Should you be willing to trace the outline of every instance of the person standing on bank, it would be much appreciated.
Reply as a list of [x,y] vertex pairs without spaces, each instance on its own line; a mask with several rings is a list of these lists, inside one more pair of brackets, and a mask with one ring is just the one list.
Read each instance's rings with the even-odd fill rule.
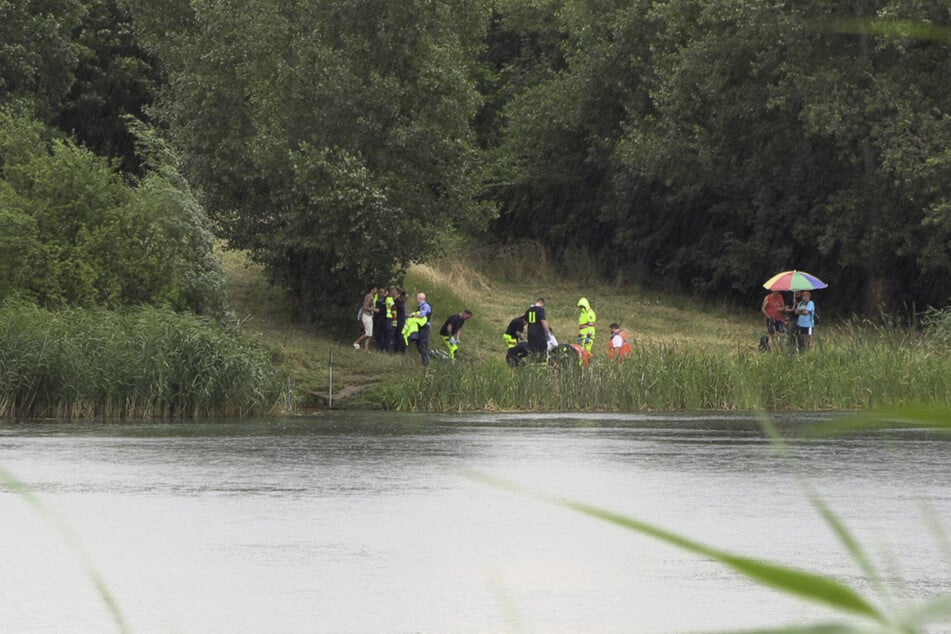
[[611,338],[609,345],[608,355],[609,359],[616,359],[619,361],[625,360],[631,356],[632,350],[629,340],[629,336],[627,332],[620,327],[618,323],[613,323],[609,326],[611,334]]
[[815,305],[811,299],[811,291],[805,290],[801,292],[799,300],[795,306],[794,312],[796,316],[796,333],[799,350],[808,350],[812,348],[814,324]]
[[472,312],[466,309],[458,313],[450,316],[444,323],[440,331],[443,341],[449,350],[449,359],[455,359],[455,354],[458,349],[460,338],[460,332],[466,321],[472,317]]
[[406,303],[407,295],[406,291],[402,289],[398,289],[398,295],[395,302],[396,316],[396,320],[394,346],[394,351],[398,353],[405,353],[407,348],[405,341],[401,334],[405,325],[406,319]]
[[761,308],[761,312],[765,317],[770,347],[771,350],[774,345],[775,333],[784,333],[786,328],[785,313],[787,309],[782,293],[778,290],[772,290],[764,299]]
[[396,287],[391,286],[388,290],[385,300],[385,317],[384,326],[385,330],[384,345],[384,350],[389,353],[394,351],[396,327],[397,318],[396,311],[396,299],[398,295]]
[[373,339],[373,309],[375,286],[371,285],[368,288],[363,300],[360,312],[360,321],[364,332],[353,342],[354,349],[359,350],[362,342],[364,350],[368,352],[370,343]]
[[548,343],[550,336],[550,327],[546,319],[545,304],[544,298],[539,297],[533,305],[529,307],[526,313],[526,320],[528,324],[528,332],[527,336],[529,349],[536,361],[543,361],[547,359]]
[[588,353],[591,353],[595,335],[596,327],[596,315],[590,304],[586,298],[582,297],[577,304],[580,310],[579,319],[579,326],[577,343],[583,346]]
[[377,349],[381,351],[385,350],[385,321],[386,307],[385,303],[386,297],[386,290],[384,286],[379,286],[376,291],[373,301],[373,334]]
[[421,324],[418,329],[416,342],[421,358],[421,362],[424,367],[428,366],[429,360],[429,343],[430,325],[432,314],[432,307],[427,303],[425,293],[421,292],[417,294],[418,309],[412,315],[417,318],[425,319],[425,323]]

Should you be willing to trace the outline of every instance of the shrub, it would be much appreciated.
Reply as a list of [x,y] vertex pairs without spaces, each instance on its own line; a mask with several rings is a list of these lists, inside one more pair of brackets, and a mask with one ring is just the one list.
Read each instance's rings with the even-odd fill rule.
[[42,306],[117,307],[145,304],[164,305],[222,319],[229,317],[222,273],[213,252],[213,241],[204,212],[174,168],[170,155],[152,149],[158,142],[142,128],[138,129],[145,150],[151,151],[148,174],[140,181],[130,184],[119,175],[107,161],[67,140],[55,138],[28,116],[0,108],[0,265],[0,300],[12,296],[27,298]]
[[208,319],[164,309],[145,307],[120,312],[101,309],[69,309],[51,311],[28,304],[8,302],[0,308],[0,417],[36,417],[183,418],[243,415],[266,412],[277,399],[279,386],[271,371],[267,351],[252,341],[230,334]]

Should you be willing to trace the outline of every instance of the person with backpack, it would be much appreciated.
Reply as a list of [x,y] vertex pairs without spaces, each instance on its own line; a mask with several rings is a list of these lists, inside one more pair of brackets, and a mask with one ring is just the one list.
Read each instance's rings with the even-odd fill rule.
[[812,347],[816,308],[814,303],[811,299],[811,291],[805,290],[800,293],[800,297],[794,308],[794,313],[796,316],[796,337],[799,351],[808,350]]

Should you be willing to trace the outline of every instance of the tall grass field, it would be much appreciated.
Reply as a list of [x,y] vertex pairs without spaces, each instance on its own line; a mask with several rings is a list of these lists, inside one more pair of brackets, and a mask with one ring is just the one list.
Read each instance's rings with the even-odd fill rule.
[[0,418],[179,418],[247,415],[269,411],[277,398],[278,388],[266,350],[257,344],[227,332],[208,320],[163,309],[141,308],[125,312],[69,309],[50,311],[26,304],[11,303],[0,307]]
[[686,344],[638,344],[631,358],[621,362],[598,357],[587,367],[571,364],[554,367],[541,363],[509,368],[500,357],[483,363],[438,363],[428,371],[408,372],[367,395],[373,405],[386,409],[434,411],[601,411],[608,412],[656,410],[847,410],[919,406],[951,407],[951,356],[945,348],[927,336],[896,330],[866,326],[849,328],[805,353],[760,352],[751,346],[743,349],[724,349]]

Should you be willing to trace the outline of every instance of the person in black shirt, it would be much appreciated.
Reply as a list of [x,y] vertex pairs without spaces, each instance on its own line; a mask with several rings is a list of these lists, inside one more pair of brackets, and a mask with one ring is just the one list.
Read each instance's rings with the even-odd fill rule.
[[529,353],[528,345],[522,340],[527,322],[527,314],[512,319],[503,335],[503,339],[507,347],[506,360],[507,364],[512,367],[518,366],[523,358],[527,357]]
[[546,318],[545,305],[545,299],[540,297],[536,301],[526,312],[526,320],[528,324],[528,347],[530,351],[537,360],[544,360],[547,356],[548,343],[550,328]]
[[401,334],[405,325],[406,317],[406,308],[407,292],[402,289],[398,289],[398,296],[395,301],[396,319],[396,323],[394,343],[394,351],[398,353],[406,353],[406,343]]
[[459,334],[465,323],[473,314],[470,310],[466,309],[459,313],[450,316],[444,323],[440,330],[440,334],[449,351],[449,358],[454,359],[459,343]]
[[527,321],[527,313],[514,318],[510,321],[503,335],[503,339],[508,349],[515,347],[522,339]]

